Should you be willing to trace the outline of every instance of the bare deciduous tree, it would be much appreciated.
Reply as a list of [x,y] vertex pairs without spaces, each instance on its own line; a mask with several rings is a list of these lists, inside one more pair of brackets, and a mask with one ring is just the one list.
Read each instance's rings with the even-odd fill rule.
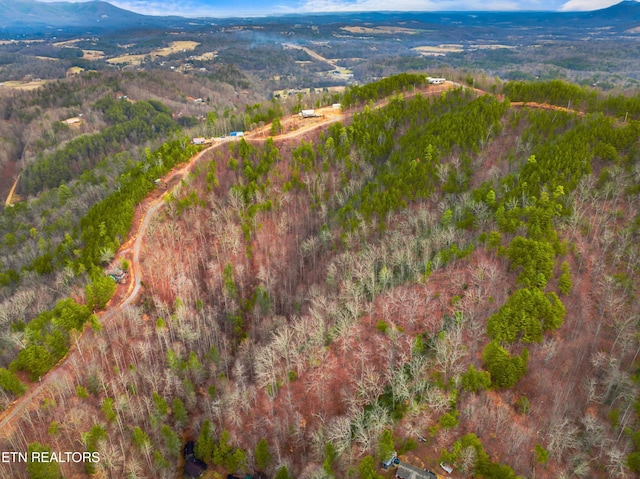
[[578,428],[568,419],[566,418],[559,422],[553,423],[547,436],[549,441],[547,448],[553,458],[560,460],[566,451],[577,449],[580,445]]
[[462,371],[463,367],[461,359],[467,355],[467,351],[463,341],[462,327],[456,326],[450,330],[442,333],[436,342],[435,349],[435,362],[438,369],[443,375],[444,382],[447,383],[452,376],[458,374]]

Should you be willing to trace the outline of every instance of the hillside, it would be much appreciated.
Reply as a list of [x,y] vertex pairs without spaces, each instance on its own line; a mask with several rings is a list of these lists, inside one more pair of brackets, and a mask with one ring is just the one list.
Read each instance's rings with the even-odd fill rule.
[[139,28],[157,28],[170,23],[172,19],[168,17],[160,19],[138,14],[116,7],[109,3],[102,1],[74,2],[42,2],[35,0],[20,0],[14,1],[0,0],[0,28],[13,32],[19,32],[23,34],[41,34],[49,28],[64,27],[66,31],[77,31],[85,33],[87,28],[95,33],[107,31],[128,30]]
[[[100,277],[131,229],[137,203],[156,187],[154,181],[165,174],[174,164],[190,158],[190,136],[222,134],[229,128],[244,128],[245,114],[239,119],[235,105],[230,100],[234,86],[214,80],[194,82],[177,73],[157,75],[103,75],[95,74],[50,84],[38,90],[2,97],[0,104],[5,119],[0,123],[2,142],[0,189],[4,199],[14,184],[13,205],[3,208],[0,217],[0,368],[7,367],[19,353],[29,354],[36,338],[30,342],[14,341],[17,336],[28,335],[23,328],[42,313],[54,310],[58,301],[71,297],[78,302],[85,302],[85,285]],[[65,353],[71,340],[66,331],[53,342],[51,356],[42,357],[43,370],[48,370]],[[250,91],[232,96],[236,105],[253,104],[260,97]],[[203,115],[205,107],[185,99],[188,94],[205,97],[214,103],[206,109],[208,121]],[[37,335],[43,342],[50,332],[50,317]],[[5,395],[0,395],[0,409],[10,402]]]
[[[450,85],[447,92],[426,85],[422,75],[405,75],[348,90],[341,98],[345,118],[291,138],[267,137],[261,132],[209,148],[170,194],[145,234],[142,264],[143,298],[108,319],[70,354],[63,376],[45,387],[37,405],[4,431],[1,449],[96,452],[100,462],[41,464],[2,463],[0,469],[6,477],[58,477],[87,477],[89,472],[116,477],[175,477],[182,473],[182,445],[194,439],[196,456],[209,465],[208,478],[259,471],[276,478],[392,477],[374,467],[396,449],[403,461],[434,470],[442,459],[456,467],[452,477],[632,477],[640,468],[637,367],[638,252],[638,146],[640,115],[637,98],[605,97],[565,83],[511,83],[497,97]],[[278,133],[306,120],[292,119]]]

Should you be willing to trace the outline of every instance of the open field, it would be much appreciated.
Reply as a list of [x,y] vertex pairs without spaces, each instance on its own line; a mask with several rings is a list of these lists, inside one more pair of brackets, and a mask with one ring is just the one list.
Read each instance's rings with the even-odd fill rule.
[[26,82],[16,81],[9,81],[1,83],[0,87],[10,88],[18,90],[33,90],[39,88],[47,82],[46,80],[39,80],[35,81]]
[[165,57],[180,52],[191,51],[195,49],[200,43],[193,41],[174,41],[167,47],[154,50],[146,54],[124,55],[105,60],[111,64],[119,64],[124,63],[133,65],[142,63],[145,58],[149,57],[153,59],[159,56]]
[[212,51],[210,52],[206,52],[200,55],[190,57],[191,60],[204,61],[209,61],[213,60],[217,57],[218,53],[218,51]]
[[168,56],[180,52],[191,51],[195,49],[201,43],[193,41],[174,41],[167,47],[162,48],[151,52],[152,57],[155,55],[160,56]]
[[470,49],[483,50],[487,50],[508,49],[517,49],[515,48],[517,47],[508,45],[500,44],[474,44],[469,46]]
[[432,46],[421,46],[412,48],[412,50],[416,51],[421,54],[427,56],[443,56],[449,53],[459,53],[464,51],[463,45],[457,44],[442,44],[444,45]]
[[[352,71],[338,65],[338,62],[344,59],[329,59],[308,48],[294,44],[286,43],[282,43],[285,49],[289,48],[303,50],[311,57],[327,64],[334,70],[329,73],[325,72],[318,74],[322,76],[328,75],[336,77],[347,78],[352,76]],[[295,64],[304,64],[307,62],[296,61]]]
[[75,39],[64,41],[54,43],[53,45],[58,47],[71,46],[85,40],[86,39],[77,38],[79,39]]
[[70,127],[76,128],[79,127],[82,122],[81,118],[76,116],[76,117],[69,118],[65,120],[60,121]]
[[123,64],[136,65],[141,64],[143,60],[149,56],[149,54],[139,54],[135,55],[124,55],[106,60],[109,64]]
[[83,56],[82,58],[86,60],[98,60],[104,58],[105,56],[104,52],[99,50],[84,50],[83,48]]
[[382,26],[374,27],[349,26],[347,27],[342,27],[341,30],[347,31],[351,33],[366,34],[404,34],[413,35],[421,33],[421,30],[414,29],[401,27]]
[[503,44],[474,44],[465,46],[461,44],[443,44],[435,46],[418,46],[411,49],[424,56],[444,56],[451,53],[460,53],[465,51],[484,50],[491,50],[508,49],[513,50],[517,47]]
[[67,70],[67,76],[75,75],[79,74],[84,71],[85,71],[85,69],[80,67],[72,67]]

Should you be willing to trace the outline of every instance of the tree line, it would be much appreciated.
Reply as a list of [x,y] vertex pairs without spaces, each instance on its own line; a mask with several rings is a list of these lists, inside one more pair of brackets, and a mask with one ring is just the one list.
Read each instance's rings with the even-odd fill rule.
[[561,80],[553,80],[551,81],[514,81],[505,83],[502,87],[503,94],[513,101],[522,102],[532,102],[547,103],[571,109],[580,110],[592,113],[601,112],[614,117],[628,119],[640,119],[640,96],[602,94],[591,88],[569,83]]
[[342,108],[347,108],[351,106],[388,97],[394,93],[400,93],[416,86],[421,86],[427,82],[427,76],[423,74],[402,73],[397,75],[392,76],[360,86],[350,86],[344,93],[341,99]]

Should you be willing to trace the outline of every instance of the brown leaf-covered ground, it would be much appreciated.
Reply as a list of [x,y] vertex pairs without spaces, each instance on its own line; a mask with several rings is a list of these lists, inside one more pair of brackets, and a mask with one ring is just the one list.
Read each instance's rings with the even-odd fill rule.
[[[510,270],[507,260],[479,244],[470,256],[437,267],[429,277],[416,262],[415,246],[434,252],[446,244],[471,241],[472,233],[439,226],[441,212],[461,199],[438,194],[391,216],[384,234],[371,227],[341,237],[338,227],[322,230],[340,199],[341,182],[340,166],[301,175],[306,187],[284,191],[290,176],[291,154],[301,139],[317,141],[317,130],[275,143],[281,153],[258,200],[272,199],[273,207],[254,216],[248,242],[241,226],[247,206],[230,192],[239,175],[227,166],[233,155],[226,145],[208,151],[174,194],[179,201],[195,191],[198,201],[182,207],[178,201],[168,201],[146,232],[142,262],[143,298],[106,321],[103,332],[85,336],[55,380],[42,389],[37,408],[29,409],[2,440],[3,450],[23,450],[35,439],[57,450],[84,450],[83,435],[95,423],[105,424],[109,438],[98,443],[100,477],[177,477],[180,461],[161,434],[161,424],[167,424],[183,439],[195,439],[204,420],[230,432],[232,444],[247,451],[247,470],[253,470],[253,449],[260,438],[267,438],[273,458],[269,472],[283,464],[298,477],[321,477],[326,442],[332,442],[339,455],[333,466],[336,477],[347,477],[362,455],[375,452],[381,431],[392,428],[399,441],[413,438],[419,446],[404,458],[435,471],[441,451],[467,432],[477,434],[492,460],[511,465],[523,477],[630,477],[623,460],[630,444],[622,429],[634,421],[628,404],[637,390],[626,372],[637,354],[635,282],[622,284],[612,275],[622,273],[635,279],[635,242],[625,229],[638,210],[634,200],[621,195],[615,185],[632,183],[634,178],[620,171],[608,187],[597,191],[591,179],[584,180],[574,195],[575,215],[559,225],[560,236],[571,244],[565,258],[572,272],[573,290],[561,298],[568,312],[563,327],[531,346],[528,373],[513,389],[453,394],[452,382],[472,364],[482,367],[481,350],[488,341],[484,324],[515,288],[517,272]],[[516,142],[517,132],[505,132],[474,159],[474,184],[511,171],[507,153]],[[179,397],[190,415],[187,420],[160,414],[152,397],[154,392],[170,402]],[[403,419],[394,422],[385,408],[370,407],[386,390],[403,409]],[[438,426],[438,421],[455,399],[460,424],[448,431]],[[152,439],[148,449],[133,446],[130,430],[137,425]],[[382,264],[404,270],[406,281],[386,282],[380,270]],[[100,409],[105,397],[114,398],[116,417],[109,424]],[[0,464],[5,477],[27,477],[21,464]],[[64,477],[87,477],[81,465],[63,464]],[[548,464],[537,463],[533,451],[537,443],[550,452]],[[214,160],[218,186],[207,185],[206,172]],[[315,184],[329,207],[319,207],[310,201],[315,191]],[[418,335],[428,344],[426,354],[418,354],[415,346]],[[170,467],[160,467],[154,450],[166,457]],[[78,397],[76,385],[87,387],[89,397]],[[264,140],[247,138],[260,151]],[[464,478],[469,473],[459,468],[453,475]],[[266,291],[262,304],[253,294]]]

